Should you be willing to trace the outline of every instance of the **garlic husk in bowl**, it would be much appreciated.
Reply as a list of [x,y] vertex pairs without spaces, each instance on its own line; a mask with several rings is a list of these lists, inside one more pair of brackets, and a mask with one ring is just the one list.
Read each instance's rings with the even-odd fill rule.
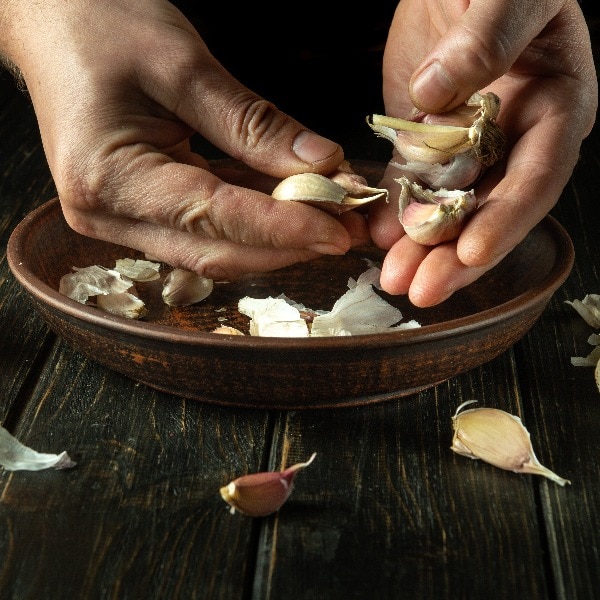
[[335,215],[340,214],[381,198],[388,198],[388,189],[370,187],[365,178],[353,172],[348,162],[346,160],[338,170],[328,177],[315,173],[305,173],[293,175],[281,181],[275,188],[271,194],[276,200],[295,201],[309,204]]
[[405,163],[391,163],[401,170],[415,174],[425,184],[435,189],[465,189],[478,180],[484,169],[499,161],[504,152],[505,137],[496,120],[500,107],[500,98],[491,92],[485,94],[475,93],[460,107],[439,115],[416,113],[410,120],[374,114],[367,122],[376,135],[392,142],[396,150]]
[[464,225],[466,219],[477,207],[477,200],[473,191],[451,190],[442,189],[435,191],[426,189],[404,177],[395,180],[401,187],[399,202],[399,219],[407,235],[417,243],[430,246],[452,240],[458,237]]

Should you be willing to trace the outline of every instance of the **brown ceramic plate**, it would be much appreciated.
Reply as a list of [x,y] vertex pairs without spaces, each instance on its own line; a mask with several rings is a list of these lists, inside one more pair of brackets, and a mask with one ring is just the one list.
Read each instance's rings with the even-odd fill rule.
[[[366,258],[379,261],[384,253],[374,247],[356,250],[343,257],[327,257],[266,274],[248,276],[234,283],[220,284],[204,302],[191,307],[169,308],[161,301],[161,281],[137,287],[150,310],[144,321],[125,320],[71,300],[57,292],[60,278],[75,266],[101,265],[112,267],[116,258],[142,257],[129,249],[78,235],[67,226],[57,198],[32,211],[16,228],[8,243],[9,266],[50,328],[81,353],[144,384],[179,396],[226,405],[291,409],[359,405],[401,397],[422,390],[486,362],[507,350],[531,328],[572,268],[574,256],[571,240],[554,218],[546,217],[511,254],[490,272],[440,305],[429,309],[417,309],[404,297],[383,296],[402,311],[405,320],[416,319],[423,326],[417,329],[348,337],[288,339],[211,334],[211,330],[223,323],[248,331],[248,319],[237,311],[238,300],[245,296],[260,297],[284,295],[311,308],[329,310],[346,289],[349,276],[355,278],[367,268]],[[214,165],[230,178],[268,191],[275,181],[256,176],[230,161]],[[376,185],[384,166],[355,160],[353,167]]]

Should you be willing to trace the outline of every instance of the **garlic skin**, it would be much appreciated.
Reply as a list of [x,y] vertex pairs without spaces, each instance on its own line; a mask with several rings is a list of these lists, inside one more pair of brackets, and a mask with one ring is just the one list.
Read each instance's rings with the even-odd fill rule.
[[281,181],[270,195],[277,200],[294,201],[310,204],[334,215],[338,215],[346,211],[351,210],[368,203],[388,196],[388,189],[370,187],[365,178],[353,172],[346,160],[336,172],[329,177],[314,173],[304,173],[291,176]]
[[[415,114],[411,120],[375,115],[366,121],[376,135],[391,141],[406,164],[394,163],[399,169],[416,174],[421,181],[432,188],[463,189],[473,184],[481,175],[484,169],[496,163],[504,153],[505,135],[495,121],[500,108],[500,98],[491,92],[486,94],[474,93],[463,106],[439,115]],[[456,158],[462,155],[470,160],[455,163]]]
[[98,308],[108,313],[128,319],[139,319],[145,316],[148,312],[144,302],[131,292],[123,292],[119,293],[112,293],[104,295],[98,295],[96,298],[96,304]]
[[182,269],[175,269],[166,276],[163,286],[162,295],[163,300],[167,305],[179,307],[191,305],[199,302],[205,299],[212,293],[214,285],[213,280],[202,276],[196,273]]
[[454,433],[451,448],[454,452],[472,459],[480,459],[499,468],[517,473],[524,473],[544,476],[562,486],[571,483],[540,464],[533,451],[529,433],[522,423],[520,418],[498,409],[488,408],[471,409],[461,412],[464,406],[477,402],[472,400],[463,403],[458,407],[452,419]]
[[443,189],[435,191],[425,189],[404,177],[394,180],[401,185],[399,200],[399,219],[407,235],[416,242],[423,245],[432,246],[455,239],[459,236],[466,219],[477,207],[477,200],[473,190],[467,192],[459,190],[447,190]]
[[249,516],[256,517],[262,517],[270,515],[280,509],[290,496],[294,486],[294,478],[299,471],[311,464],[316,456],[314,452],[308,461],[295,464],[280,472],[260,472],[239,477],[220,489],[221,498],[230,505],[230,513],[234,514],[236,510]]

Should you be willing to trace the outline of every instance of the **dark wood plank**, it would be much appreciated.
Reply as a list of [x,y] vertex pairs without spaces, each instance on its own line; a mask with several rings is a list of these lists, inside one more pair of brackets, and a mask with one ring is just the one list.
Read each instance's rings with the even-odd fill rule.
[[0,589],[6,598],[232,598],[243,597],[253,573],[258,522],[233,518],[218,489],[235,476],[264,467],[269,445],[270,416],[262,411],[232,411],[187,401],[154,391],[92,363],[59,343],[14,432],[21,441],[41,451],[58,452],[66,449],[78,465],[69,471],[0,473],[0,515],[3,533],[0,537]]
[[489,364],[416,396],[362,409],[290,414],[276,433],[276,446],[291,455],[286,464],[318,451],[316,462],[298,477],[295,494],[276,519],[266,523],[258,558],[256,598],[280,598],[286,590],[294,589],[294,598],[320,598],[336,590],[340,597],[417,598],[544,598],[549,592],[546,581],[545,548],[540,536],[536,492],[540,481],[501,470],[454,454],[450,449],[452,435],[451,417],[460,401],[479,398],[481,404],[520,413],[520,404],[511,352]]

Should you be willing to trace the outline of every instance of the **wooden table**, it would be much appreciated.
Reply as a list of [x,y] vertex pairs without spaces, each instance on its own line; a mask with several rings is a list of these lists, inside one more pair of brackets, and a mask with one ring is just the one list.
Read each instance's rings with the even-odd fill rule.
[[[593,599],[600,593],[600,397],[591,368],[573,367],[569,357],[588,354],[590,329],[565,301],[600,292],[600,222],[597,215],[600,180],[600,132],[597,128],[584,144],[581,161],[553,214],[571,234],[577,254],[574,269],[532,330],[511,349],[489,363],[413,396],[359,408],[305,411],[272,411],[224,408],[161,394],[92,362],[57,338],[40,320],[6,265],[5,248],[12,229],[29,211],[55,195],[31,106],[5,73],[0,81],[0,422],[25,444],[45,453],[66,450],[79,465],[69,471],[0,472],[0,598],[13,600],[66,599],[362,599]],[[564,489],[541,477],[517,475],[451,452],[451,417],[458,405],[469,398],[520,415],[530,432],[540,462],[573,482]],[[306,459],[317,451],[316,461],[298,476],[293,496],[277,515],[259,519],[229,513],[218,489],[238,474],[275,469]]]

